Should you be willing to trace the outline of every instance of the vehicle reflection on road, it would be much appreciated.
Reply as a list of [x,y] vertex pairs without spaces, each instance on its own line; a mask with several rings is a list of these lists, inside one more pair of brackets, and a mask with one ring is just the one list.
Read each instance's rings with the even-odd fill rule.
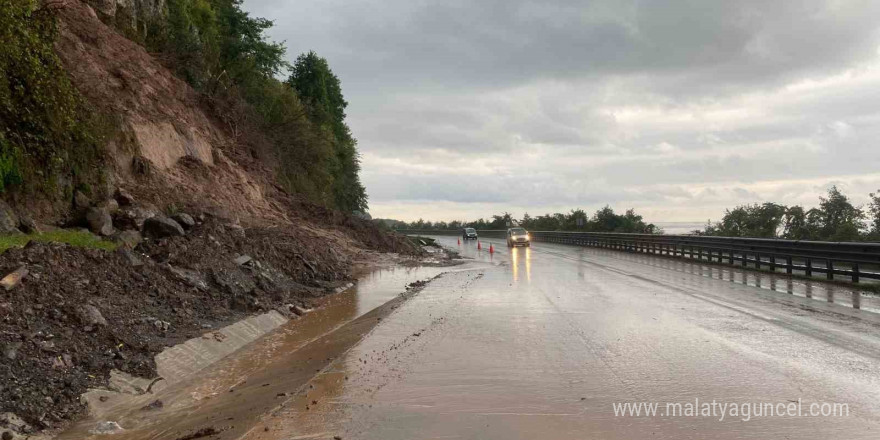
[[531,247],[520,248],[514,247],[511,251],[513,278],[514,282],[519,281],[520,264],[524,264],[526,280],[527,284],[531,282]]

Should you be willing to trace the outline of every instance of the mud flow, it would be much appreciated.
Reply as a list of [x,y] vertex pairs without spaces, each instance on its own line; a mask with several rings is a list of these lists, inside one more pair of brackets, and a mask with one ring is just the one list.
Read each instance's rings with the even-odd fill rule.
[[138,396],[115,394],[103,401],[97,401],[89,417],[61,435],[61,439],[111,438],[93,433],[101,422],[114,421],[124,428],[111,436],[115,439],[172,439],[214,433],[212,438],[234,438],[246,432],[264,415],[279,407],[298,393],[309,379],[348,349],[416,290],[407,286],[418,281],[432,278],[449,269],[440,267],[395,267],[370,272],[364,275],[348,290],[326,298],[311,312],[298,319],[292,320],[264,338],[198,373],[194,378],[164,388],[161,381],[154,386],[158,391]]

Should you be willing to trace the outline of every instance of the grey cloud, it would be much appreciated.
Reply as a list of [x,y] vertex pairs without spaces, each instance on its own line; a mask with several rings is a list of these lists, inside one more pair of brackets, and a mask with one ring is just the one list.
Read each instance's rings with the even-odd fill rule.
[[722,207],[779,197],[789,200],[814,199],[828,181],[838,179],[854,191],[864,191],[877,182],[880,154],[874,143],[880,136],[880,2],[865,0],[732,1],[720,0],[610,0],[604,1],[440,0],[245,0],[245,8],[276,21],[272,37],[286,41],[292,56],[313,48],[326,57],[341,80],[349,104],[349,121],[364,156],[364,178],[375,214],[408,218],[412,213],[381,212],[383,206],[410,207],[423,203],[461,204],[474,212],[511,205],[536,213],[551,207],[634,206],[649,212],[692,217],[648,220],[700,220],[723,213]]
[[373,85],[386,89],[418,87],[434,89],[504,87],[540,79],[568,79],[608,75],[648,75],[646,81],[666,80],[670,90],[712,92],[736,84],[785,80],[797,75],[822,74],[876,53],[878,3],[870,1],[831,2],[818,0],[798,1],[611,0],[586,2],[569,0],[543,2],[499,0],[471,1],[343,0],[286,3],[263,0],[250,0],[249,8],[277,19],[273,35],[287,41],[293,52],[315,48],[330,58],[348,86]]

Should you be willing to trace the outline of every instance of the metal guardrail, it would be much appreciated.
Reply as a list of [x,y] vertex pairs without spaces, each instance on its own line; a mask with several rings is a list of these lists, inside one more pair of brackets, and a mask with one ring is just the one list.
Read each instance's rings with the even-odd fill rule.
[[[737,265],[745,268],[764,269],[776,272],[783,270],[788,274],[798,274],[811,277],[815,274],[824,274],[826,279],[834,280],[836,275],[847,277],[857,284],[862,278],[880,280],[880,243],[856,242],[825,242],[773,239],[617,233],[538,231],[529,231],[533,241],[579,246],[586,246],[696,260],[707,263]],[[444,235],[460,235],[458,230],[397,230],[403,234]],[[478,230],[479,235],[491,238],[505,238],[507,230]]]

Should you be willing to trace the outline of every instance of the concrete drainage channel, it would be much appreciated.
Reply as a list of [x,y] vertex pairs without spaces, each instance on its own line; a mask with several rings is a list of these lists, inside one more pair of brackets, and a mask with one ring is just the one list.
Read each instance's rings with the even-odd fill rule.
[[[125,373],[114,370],[111,374],[109,390],[93,390],[83,395],[83,399],[93,408],[102,407],[101,403],[109,401],[112,394],[121,394],[139,395],[155,392],[192,377],[199,372],[268,334],[289,321],[312,311],[298,306],[288,305],[290,319],[276,309],[263,314],[252,316],[220,329],[209,332],[164,350],[155,356],[158,377],[151,379],[134,377]],[[349,283],[336,289],[333,293],[338,294],[353,287],[355,283]]]
[[354,345],[387,315],[420,290],[424,282],[416,283],[419,287],[403,289],[402,280],[412,281],[439,276],[448,268],[408,269],[400,275],[384,276],[384,284],[398,286],[392,295],[389,287],[380,295],[367,302],[382,304],[363,314],[356,309],[365,305],[356,285],[343,286],[320,307],[298,319],[289,319],[277,311],[254,316],[165,350],[155,357],[161,380],[137,378],[115,371],[111,378],[110,390],[91,390],[82,397],[90,406],[87,418],[56,437],[62,439],[101,438],[128,439],[151,438],[235,438],[245,432],[259,417],[277,407],[281,398],[293,394],[319,371]]

